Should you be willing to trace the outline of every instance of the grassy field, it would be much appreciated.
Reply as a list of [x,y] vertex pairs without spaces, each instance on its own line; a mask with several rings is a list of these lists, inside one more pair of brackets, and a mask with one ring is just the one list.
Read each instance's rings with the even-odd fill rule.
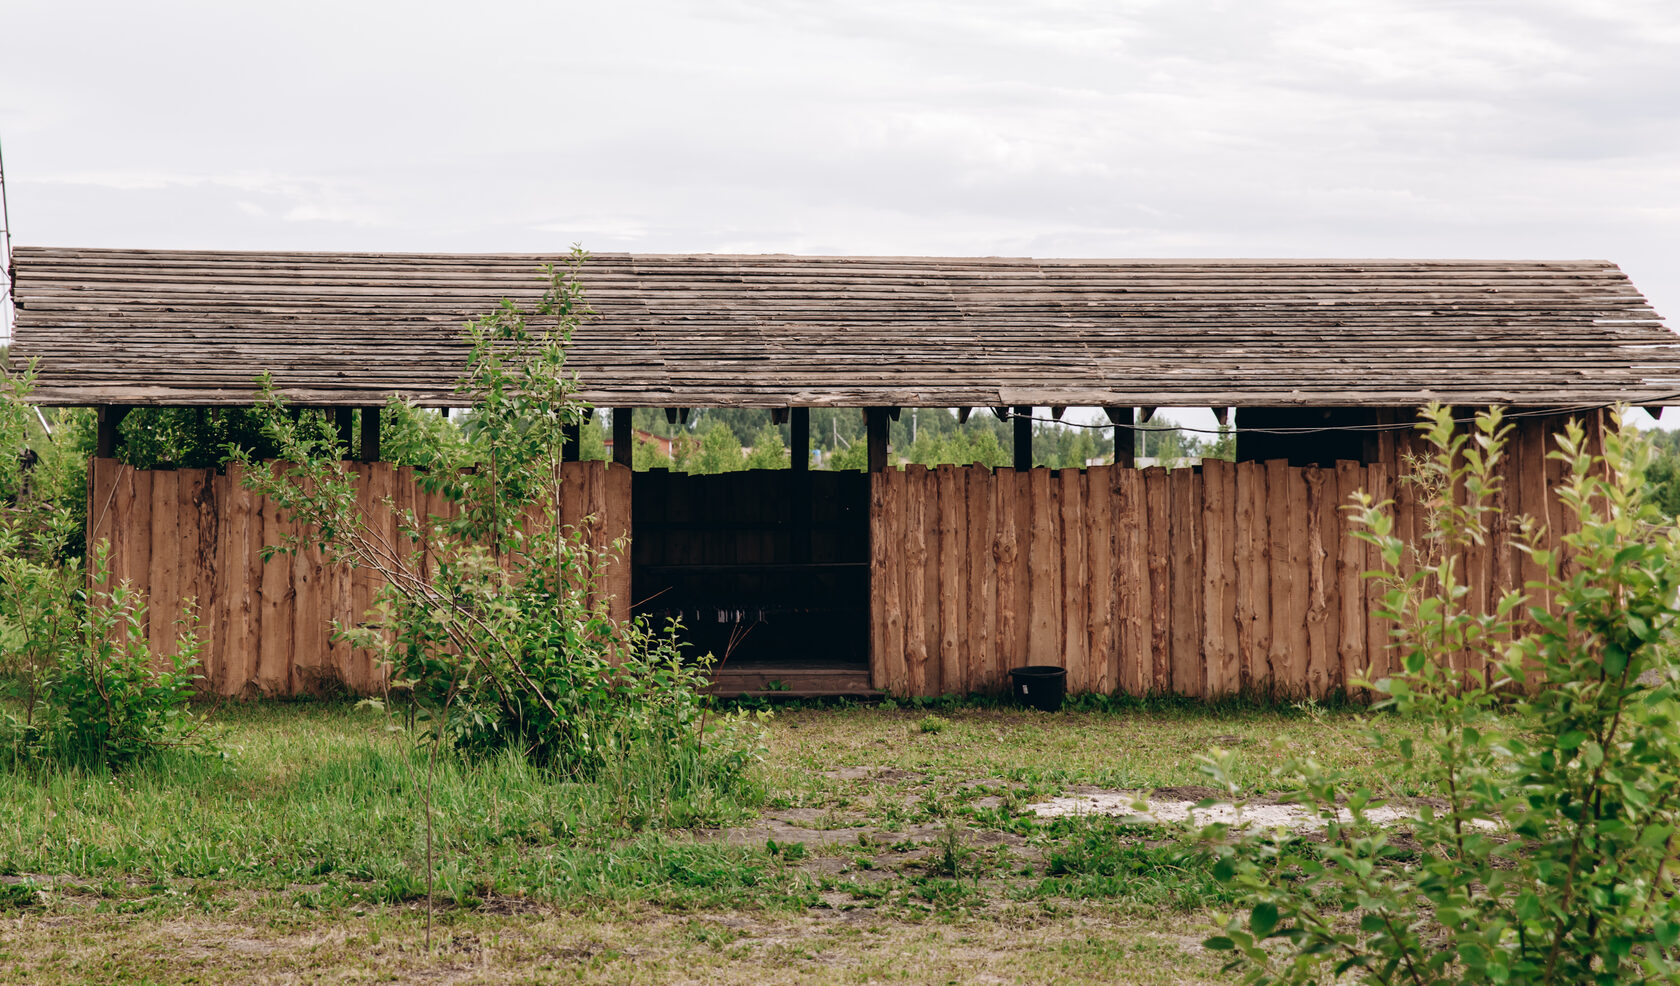
[[445,759],[434,796],[439,885],[433,948],[424,947],[424,757],[411,736],[376,713],[330,705],[230,706],[213,713],[213,755],[170,759],[124,776],[0,774],[0,983],[400,981],[479,982],[1218,982],[1218,962],[1199,948],[1211,911],[1229,902],[1184,840],[1106,819],[1040,819],[1020,809],[1034,800],[1088,787],[1144,791],[1200,784],[1195,755],[1215,745],[1238,751],[1254,792],[1273,789],[1267,774],[1288,749],[1383,774],[1358,741],[1357,713],[1158,708],[1050,714],[1004,709],[786,708],[768,717],[764,760],[746,799],[685,807],[698,825],[661,831],[659,807],[616,801],[595,786],[558,782],[509,759],[469,771]]

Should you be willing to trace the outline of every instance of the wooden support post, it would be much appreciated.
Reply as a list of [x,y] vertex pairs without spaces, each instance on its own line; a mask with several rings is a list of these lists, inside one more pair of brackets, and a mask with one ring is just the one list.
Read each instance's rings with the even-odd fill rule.
[[347,459],[351,457],[351,449],[354,436],[353,431],[354,408],[348,407],[336,407],[334,413],[337,441],[343,452],[343,457]]
[[580,423],[575,421],[562,426],[562,462],[575,462],[580,460],[581,448],[581,428]]
[[97,420],[96,456],[100,458],[114,458],[120,448],[120,441],[118,431],[120,424],[132,408],[125,405],[106,405],[97,408]]
[[1013,466],[1018,471],[1031,470],[1033,461],[1032,446],[1032,406],[1018,406],[1013,409],[1014,418],[1013,425]]
[[867,460],[869,472],[880,472],[886,470],[888,455],[888,409],[883,407],[872,407],[865,410],[868,450]]
[[614,448],[613,455],[614,464],[633,469],[633,457],[635,442],[633,423],[633,409],[619,407],[612,410],[612,423]]
[[959,425],[966,425],[971,415],[973,409],[969,407],[961,407],[957,409],[957,418]]
[[797,407],[791,409],[790,420],[790,468],[796,472],[805,472],[809,471],[810,455],[810,441],[809,408]]
[[1115,465],[1124,468],[1135,468],[1136,434],[1132,427],[1134,415],[1134,409],[1130,407],[1105,407],[1105,413],[1114,426]]
[[362,408],[360,461],[369,462],[381,461],[381,425],[382,409],[377,406]]

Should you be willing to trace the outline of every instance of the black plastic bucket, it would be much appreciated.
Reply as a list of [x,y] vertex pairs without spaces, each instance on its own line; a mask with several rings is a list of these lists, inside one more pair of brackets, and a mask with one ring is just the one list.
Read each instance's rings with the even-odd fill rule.
[[1066,692],[1066,668],[1054,666],[1026,666],[1010,670],[1012,691],[1017,702],[1031,707],[1050,712],[1060,711]]

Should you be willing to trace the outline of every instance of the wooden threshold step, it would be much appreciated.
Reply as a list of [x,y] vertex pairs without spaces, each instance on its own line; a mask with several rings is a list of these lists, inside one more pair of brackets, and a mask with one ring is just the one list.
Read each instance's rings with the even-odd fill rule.
[[801,698],[843,696],[878,697],[879,693],[871,687],[869,672],[866,668],[850,669],[812,669],[756,667],[739,669],[724,668],[713,673],[712,693],[725,697],[774,697]]

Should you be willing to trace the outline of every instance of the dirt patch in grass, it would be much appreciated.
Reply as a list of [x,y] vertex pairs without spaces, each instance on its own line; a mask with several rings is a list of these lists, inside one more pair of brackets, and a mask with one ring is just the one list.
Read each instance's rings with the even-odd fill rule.
[[862,910],[844,910],[825,896],[825,905],[792,917],[738,912],[688,916],[641,910],[541,915],[465,914],[437,926],[431,950],[423,945],[423,919],[413,908],[384,908],[355,919],[298,923],[256,914],[226,918],[120,916],[81,910],[57,922],[35,917],[12,921],[6,929],[8,963],[0,964],[0,983],[60,984],[127,981],[235,983],[250,986],[308,981],[389,981],[467,984],[518,982],[779,984],[839,980],[913,983],[1216,983],[1218,964],[1198,948],[1201,917],[1165,924],[1090,910],[1052,918],[1032,908],[1005,908],[974,917],[894,923]]

